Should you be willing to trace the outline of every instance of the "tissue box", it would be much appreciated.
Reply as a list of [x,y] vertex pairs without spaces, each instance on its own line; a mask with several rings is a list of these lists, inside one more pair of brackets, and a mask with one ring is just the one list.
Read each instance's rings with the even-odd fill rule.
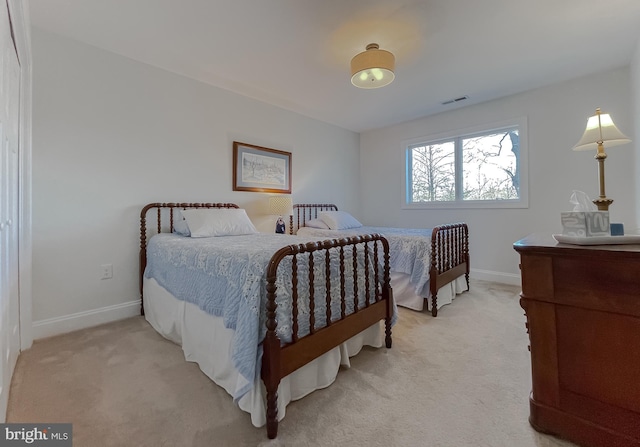
[[563,228],[563,234],[570,236],[588,237],[593,236],[606,236],[610,235],[609,211],[574,211],[572,212],[561,212],[561,220]]

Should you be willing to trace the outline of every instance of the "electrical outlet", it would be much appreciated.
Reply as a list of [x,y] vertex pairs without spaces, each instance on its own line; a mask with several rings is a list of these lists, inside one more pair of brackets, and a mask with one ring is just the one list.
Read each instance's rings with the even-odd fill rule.
[[101,273],[102,271],[101,279],[109,279],[113,278],[113,268],[112,264],[104,264],[102,265],[101,266]]

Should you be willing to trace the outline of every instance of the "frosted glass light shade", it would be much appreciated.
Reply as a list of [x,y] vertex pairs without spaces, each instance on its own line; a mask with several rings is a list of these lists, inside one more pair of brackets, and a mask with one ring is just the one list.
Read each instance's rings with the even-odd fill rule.
[[365,51],[355,56],[351,61],[351,81],[354,86],[361,88],[369,89],[382,87],[388,85],[394,80],[395,58],[393,54],[385,50],[380,50],[378,44],[372,43],[367,46]]
[[601,114],[599,107],[596,111],[596,115],[592,116],[588,119],[586,129],[581,139],[573,148],[574,151],[593,150],[598,148],[598,143],[606,143],[606,148],[628,143],[632,141],[622,133],[614,124],[609,114]]

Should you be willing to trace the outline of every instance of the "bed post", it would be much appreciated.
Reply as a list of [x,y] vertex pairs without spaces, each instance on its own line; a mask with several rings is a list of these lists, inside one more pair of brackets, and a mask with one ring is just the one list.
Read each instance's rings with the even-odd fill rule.
[[433,317],[437,317],[438,310],[437,307],[437,297],[438,283],[437,279],[439,271],[439,267],[437,264],[437,251],[438,247],[437,243],[440,226],[435,226],[432,231],[431,244],[431,265],[429,273],[429,281],[431,304],[431,312]]
[[262,360],[261,375],[266,391],[266,421],[268,438],[272,439],[276,438],[278,430],[278,423],[277,392],[280,381],[281,349],[280,341],[276,333],[277,324],[276,315],[276,276],[277,262],[274,266],[270,264],[267,274],[267,281],[266,326],[267,330],[263,344],[263,355]]
[[157,203],[147,204],[141,211],[140,216],[140,242],[139,265],[139,278],[140,304],[140,314],[144,316],[143,286],[143,277],[147,262],[146,243],[146,215],[148,210],[158,205]]
[[390,253],[388,240],[383,237],[380,240],[383,246],[383,261],[384,269],[383,273],[384,275],[383,282],[382,297],[386,302],[385,334],[385,344],[386,348],[392,348],[392,333],[391,329],[392,325],[393,307],[394,302],[393,297],[393,293],[390,281]]
[[465,276],[467,287],[467,291],[471,290],[470,289],[470,269],[469,246],[469,240],[468,227],[465,223],[462,228],[464,232],[463,245],[464,257],[464,261],[466,264],[466,269]]

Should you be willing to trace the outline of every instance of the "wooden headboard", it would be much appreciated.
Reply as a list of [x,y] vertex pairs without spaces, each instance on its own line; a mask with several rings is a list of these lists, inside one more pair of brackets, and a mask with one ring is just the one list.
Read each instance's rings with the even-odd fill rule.
[[304,227],[308,220],[317,219],[320,211],[337,211],[338,207],[333,204],[293,204],[293,213],[290,217],[289,234],[295,234],[298,228]]
[[[143,207],[140,214],[140,244],[139,273],[141,304],[141,314],[144,315],[143,301],[143,276],[147,261],[146,245],[147,247],[147,230],[154,232],[152,234],[167,232],[171,233],[174,229],[174,218],[175,210],[180,210],[196,208],[239,208],[239,206],[233,203],[150,203]],[[155,219],[155,225],[152,224],[153,218],[149,224],[147,222],[147,213],[154,209],[156,210]]]

